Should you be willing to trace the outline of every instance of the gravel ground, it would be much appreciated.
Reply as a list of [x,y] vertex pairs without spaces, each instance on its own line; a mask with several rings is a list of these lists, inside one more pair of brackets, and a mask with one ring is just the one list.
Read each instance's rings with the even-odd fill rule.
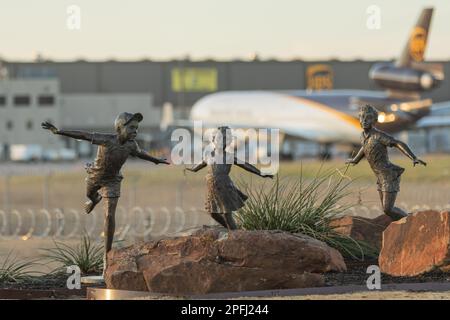
[[[365,285],[366,281],[370,274],[366,273],[367,267],[370,265],[377,265],[377,260],[360,262],[350,261],[346,261],[348,270],[345,272],[330,272],[325,274],[325,285],[329,286]],[[18,282],[12,282],[0,283],[0,289],[28,289],[45,290],[61,288],[65,288],[68,275],[64,274],[48,274],[46,275],[32,278]],[[419,276],[413,277],[393,277],[383,273],[381,277],[381,282],[386,284],[397,283],[413,283],[436,282],[441,282],[450,283],[450,273],[445,273],[438,270]]]
[[[326,286],[334,286],[357,285],[365,285],[368,278],[371,274],[366,273],[367,267],[370,265],[379,265],[377,260],[372,261],[357,262],[351,261],[346,261],[348,271],[340,273],[333,272],[325,274],[325,280]],[[436,282],[450,282],[450,273],[446,273],[436,270],[437,271],[430,272],[426,274],[414,277],[393,277],[386,274],[381,274],[381,283],[387,284],[394,283],[413,283]]]

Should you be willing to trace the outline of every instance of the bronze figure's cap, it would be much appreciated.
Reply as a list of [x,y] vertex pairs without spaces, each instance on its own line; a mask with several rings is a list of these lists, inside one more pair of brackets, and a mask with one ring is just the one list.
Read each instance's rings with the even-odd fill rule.
[[376,109],[372,106],[367,104],[368,105],[361,106],[359,113],[360,117],[363,114],[371,114],[376,118],[378,118],[378,110]]
[[143,117],[141,113],[137,113],[131,114],[133,113],[122,112],[124,113],[119,114],[115,120],[115,121],[114,125],[116,130],[121,126],[127,125],[130,122],[134,120],[141,122],[143,119]]

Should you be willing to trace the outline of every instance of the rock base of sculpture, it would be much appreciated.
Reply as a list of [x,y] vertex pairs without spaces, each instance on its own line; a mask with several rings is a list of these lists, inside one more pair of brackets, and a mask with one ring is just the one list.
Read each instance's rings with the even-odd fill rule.
[[224,228],[214,227],[203,227],[192,235],[138,244],[129,247],[111,251],[108,256],[108,267],[104,278],[109,289],[135,290],[175,294],[203,294],[207,293],[296,288],[320,286],[324,284],[323,273],[330,271],[346,271],[346,266],[340,253],[322,242],[304,235],[277,231],[249,231],[239,230],[227,232]]
[[356,240],[360,240],[365,242],[374,248],[380,249],[382,244],[382,234],[384,230],[388,227],[392,220],[389,216],[383,214],[373,219],[361,217],[353,216],[344,216],[335,220],[331,222],[331,226],[333,226],[335,231],[352,238]]
[[425,211],[414,213],[414,214],[395,222],[391,223],[387,229],[383,232],[383,239],[382,248],[379,258],[379,264],[381,272],[394,276],[415,276],[438,269],[446,272],[450,272],[450,212]]

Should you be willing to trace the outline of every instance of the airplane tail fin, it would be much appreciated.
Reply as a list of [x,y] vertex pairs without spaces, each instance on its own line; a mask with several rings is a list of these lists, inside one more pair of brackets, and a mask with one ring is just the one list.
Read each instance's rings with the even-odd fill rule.
[[424,8],[417,22],[411,32],[408,40],[399,58],[396,63],[396,67],[410,67],[414,63],[419,63],[424,61],[424,55],[426,48],[428,37],[430,25],[433,13],[433,8]]
[[417,22],[411,32],[408,40],[398,60],[394,63],[380,63],[374,64],[369,73],[369,77],[373,80],[380,86],[388,90],[388,95],[392,97],[411,100],[420,98],[422,92],[429,91],[439,86],[444,78],[444,72],[443,65],[438,63],[430,63],[424,62],[424,56],[427,44],[433,11],[433,7],[423,9]]

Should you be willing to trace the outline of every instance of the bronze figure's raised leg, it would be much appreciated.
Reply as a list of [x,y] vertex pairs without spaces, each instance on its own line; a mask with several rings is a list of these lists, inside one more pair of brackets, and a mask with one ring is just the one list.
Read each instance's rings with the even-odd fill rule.
[[223,215],[220,213],[211,213],[212,218],[216,221],[221,225],[226,228],[228,228],[228,227]]
[[394,220],[399,220],[404,217],[408,216],[408,214],[401,209],[397,207],[394,206],[397,195],[397,193],[395,192],[383,192],[383,197],[382,201],[383,209],[384,213],[390,217]]
[[224,214],[227,227],[230,230],[236,230],[237,228],[237,227],[233,218],[233,217],[232,213],[226,213]]
[[382,203],[384,203],[384,199],[383,192],[380,190],[378,190],[379,195],[382,207],[384,208],[384,204]]
[[89,183],[87,185],[87,196],[89,200],[84,204],[85,213],[88,214],[94,209],[97,204],[101,201],[102,197],[98,192],[101,186],[93,185]]

